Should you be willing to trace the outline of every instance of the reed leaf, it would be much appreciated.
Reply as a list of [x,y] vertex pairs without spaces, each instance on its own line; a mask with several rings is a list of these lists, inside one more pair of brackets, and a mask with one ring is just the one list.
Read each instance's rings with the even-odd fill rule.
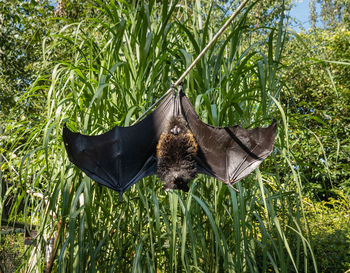
[[[6,149],[21,156],[8,161],[15,170],[11,175],[17,178],[16,187],[9,187],[6,193],[17,197],[11,216],[15,220],[21,212],[20,204],[26,203],[24,214],[29,225],[36,223],[41,229],[35,245],[27,249],[30,258],[22,265],[23,272],[42,272],[47,265],[45,261],[45,246],[50,239],[56,238],[53,254],[54,272],[301,272],[317,267],[304,223],[305,215],[296,208],[302,206],[299,174],[293,169],[293,158],[289,155],[288,120],[279,101],[279,93],[283,91],[279,68],[284,41],[283,15],[275,27],[255,36],[249,26],[249,15],[254,6],[247,8],[207,53],[185,80],[185,90],[199,115],[206,122],[216,126],[240,125],[247,128],[267,125],[274,118],[280,121],[274,154],[266,160],[261,169],[236,184],[239,193],[216,180],[201,175],[193,181],[189,193],[164,193],[162,183],[155,177],[146,178],[130,188],[120,201],[119,194],[97,184],[69,162],[61,138],[62,127],[65,122],[73,130],[86,134],[101,134],[116,125],[129,126],[163,94],[182,73],[217,30],[226,15],[216,1],[195,1],[190,5],[185,1],[150,1],[95,1],[99,16],[79,23],[67,23],[50,41],[45,42],[43,51],[46,68],[51,74],[41,76],[18,102],[18,108],[30,100],[37,100],[44,112],[37,121],[29,115],[6,131],[13,136]],[[62,51],[69,52],[69,58],[53,61],[51,56]],[[44,198],[27,198],[29,194],[41,192]]]

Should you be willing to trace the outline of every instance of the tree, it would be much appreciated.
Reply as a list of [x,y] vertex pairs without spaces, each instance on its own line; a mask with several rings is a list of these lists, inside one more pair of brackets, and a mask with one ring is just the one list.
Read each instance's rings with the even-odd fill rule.
[[350,194],[350,163],[349,159],[350,151],[350,114],[349,110],[350,100],[349,94],[350,86],[350,32],[339,29],[335,31],[317,29],[307,34],[299,34],[299,40],[293,39],[289,42],[288,53],[285,60],[288,67],[285,77],[289,93],[284,94],[283,101],[288,111],[292,139],[294,147],[294,154],[303,177],[305,189],[310,195],[324,200],[336,195],[338,190],[344,190]]
[[41,68],[42,48],[42,41],[50,32],[47,19],[52,13],[53,9],[48,0],[39,5],[36,1],[12,1],[0,0],[0,94],[0,111],[6,115],[17,100],[27,89],[29,85],[33,83]]
[[[312,23],[312,28],[315,28],[317,21],[322,22],[325,29],[330,29],[341,28],[345,30],[349,30],[350,24],[350,9],[349,11],[350,4],[350,0],[310,0],[310,15]],[[317,4],[318,4],[320,8],[320,14],[318,14],[317,9]]]
[[[61,1],[55,6],[55,1],[45,0],[16,0],[10,1],[4,0],[0,0],[0,107],[0,112],[7,114],[17,101],[25,92],[38,76],[47,73],[42,65],[43,59],[43,53],[42,51],[44,38],[47,45],[52,41],[52,36],[56,34],[65,23],[84,19],[93,16],[97,16],[99,11],[92,7],[93,1]],[[46,56],[46,61],[52,61],[64,58],[71,52],[68,50],[64,50],[56,49],[51,56]],[[27,108],[32,107],[32,102],[28,102]],[[61,18],[65,20],[57,19]]]
[[[152,177],[146,178],[123,195],[126,202],[119,202],[119,195],[86,178],[69,163],[61,140],[62,124],[70,120],[70,128],[87,133],[101,133],[115,125],[129,125],[157,99],[186,68],[222,24],[227,15],[209,1],[194,1],[198,6],[182,5],[180,1],[112,1],[107,4],[99,0],[96,9],[103,11],[100,17],[78,23],[67,23],[55,38],[52,47],[45,47],[46,53],[67,52],[66,58],[61,58],[59,62],[51,61],[51,74],[42,76],[49,84],[45,86],[36,84],[24,95],[22,103],[43,91],[46,97],[39,97],[47,106],[37,121],[27,116],[6,131],[15,138],[25,138],[23,145],[12,145],[9,153],[18,155],[7,169],[20,169],[20,182],[14,190],[18,201],[25,197],[26,207],[31,220],[39,222],[42,231],[37,239],[37,247],[27,251],[33,256],[24,263],[29,268],[53,268],[60,272],[93,270],[127,272],[132,270],[140,272],[146,270],[171,272],[201,270],[205,272],[246,271],[264,272],[269,270],[282,271],[292,264],[295,269],[308,267],[308,260],[301,266],[301,251],[289,251],[291,247],[311,253],[306,240],[308,234],[299,235],[304,225],[298,208],[302,205],[294,186],[290,192],[283,193],[280,176],[273,174],[275,170],[287,165],[286,157],[281,155],[277,165],[265,161],[266,172],[262,175],[258,172],[237,185],[239,193],[219,182],[206,177],[199,177],[191,186],[189,194],[173,193],[166,195],[161,190],[162,185]],[[283,42],[283,16],[279,24],[261,19],[257,30],[252,10],[246,9],[186,78],[186,89],[198,112],[205,121],[215,125],[241,124],[245,126],[264,126],[271,121],[271,115],[279,116],[275,101],[281,89],[279,64]],[[57,238],[54,248],[59,260],[52,259],[48,267],[40,257],[44,255],[44,244],[53,237]],[[32,190],[41,193],[42,200],[26,193]],[[283,170],[288,177],[293,175],[293,169],[287,166]],[[276,145],[283,145],[279,136]]]

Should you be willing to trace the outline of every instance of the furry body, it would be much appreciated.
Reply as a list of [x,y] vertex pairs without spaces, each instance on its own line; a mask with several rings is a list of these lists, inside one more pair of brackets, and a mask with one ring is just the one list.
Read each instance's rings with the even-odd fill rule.
[[195,157],[197,153],[198,147],[197,143],[192,133],[187,126],[185,120],[181,117],[172,117],[168,127],[165,132],[162,133],[158,142],[157,149],[157,157],[158,161],[157,166],[157,174],[160,179],[166,182],[164,188],[165,190],[174,189],[180,189],[187,192],[189,189],[187,185],[188,182],[196,177],[197,169]]

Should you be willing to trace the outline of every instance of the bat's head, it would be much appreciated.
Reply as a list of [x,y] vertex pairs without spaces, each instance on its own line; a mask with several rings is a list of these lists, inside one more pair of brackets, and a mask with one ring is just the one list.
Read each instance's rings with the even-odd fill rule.
[[178,179],[178,180],[171,181],[166,183],[163,189],[166,191],[172,190],[175,189],[181,190],[185,192],[188,192],[189,190],[189,186],[188,188],[187,182],[185,182],[182,180]]
[[164,187],[164,190],[168,191],[169,190],[175,189],[180,190],[187,192],[189,191],[188,183],[196,176],[195,169],[187,168],[189,167],[182,166],[182,168],[169,168],[167,173],[166,174],[163,178],[165,178],[166,183]]

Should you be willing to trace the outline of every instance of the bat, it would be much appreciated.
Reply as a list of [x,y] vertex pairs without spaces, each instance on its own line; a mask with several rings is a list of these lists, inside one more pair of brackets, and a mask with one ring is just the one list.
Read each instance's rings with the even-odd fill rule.
[[116,126],[111,130],[101,135],[91,136],[84,135],[70,131],[65,125],[63,129],[63,139],[69,159],[73,163],[95,181],[118,192],[122,195],[127,189],[144,177],[156,174],[159,178],[165,182],[164,190],[176,189],[185,191],[189,190],[188,183],[195,178],[198,173],[205,174],[215,178],[230,186],[245,177],[260,165],[265,158],[272,152],[276,134],[276,120],[268,128],[256,128],[248,130],[238,126],[226,127],[216,127],[206,124],[200,119],[191,103],[180,87],[166,96],[154,111],[141,121],[129,127],[122,127]]

